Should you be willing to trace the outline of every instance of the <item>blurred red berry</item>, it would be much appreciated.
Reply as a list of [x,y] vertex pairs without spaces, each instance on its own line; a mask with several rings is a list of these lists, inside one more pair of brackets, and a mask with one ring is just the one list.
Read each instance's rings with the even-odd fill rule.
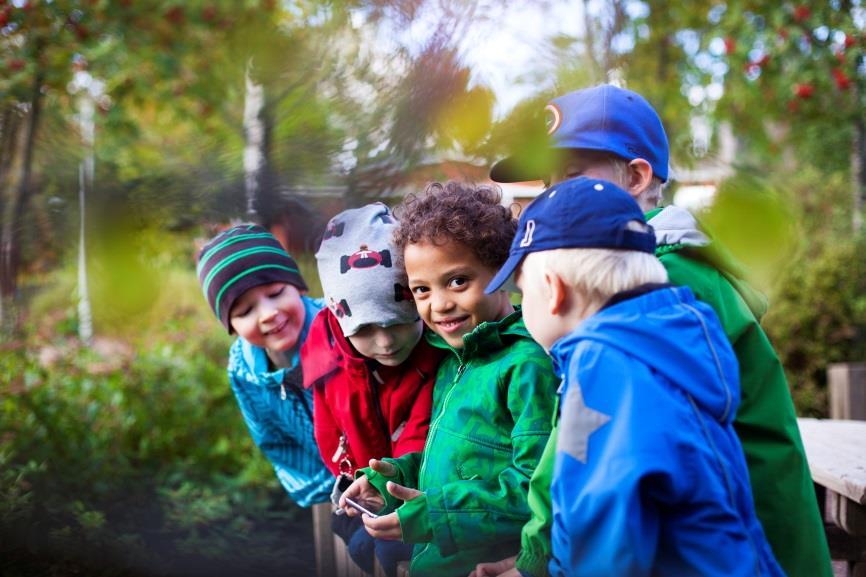
[[844,47],[847,49],[855,45],[856,44],[856,40],[855,39],[852,35],[849,34],[845,36],[844,45]]
[[845,73],[842,69],[838,68],[834,68],[831,72],[834,78],[837,87],[841,90],[847,90],[851,85],[851,80]]
[[792,100],[788,102],[787,107],[790,113],[796,113],[799,109],[799,102],[796,100]]
[[12,58],[7,61],[7,66],[10,70],[15,71],[20,71],[26,66],[26,62],[22,59],[18,58]]
[[809,19],[811,15],[811,11],[809,7],[804,5],[801,5],[794,8],[793,15],[795,22],[803,22]]
[[787,40],[789,36],[789,34],[788,30],[784,28],[780,28],[779,30],[778,28],[778,33],[779,37],[783,40]]
[[208,22],[212,22],[216,19],[217,15],[217,8],[213,5],[206,5],[202,10],[201,16],[204,21]]
[[845,63],[846,59],[846,56],[844,52],[840,51],[839,51],[835,53],[835,57],[838,62],[841,63]]
[[815,88],[812,84],[808,83],[799,83],[794,85],[794,93],[798,98],[805,99],[812,98],[810,97],[814,94]]
[[73,24],[73,30],[75,34],[79,41],[84,41],[88,39],[90,35],[90,33],[86,26],[79,24]]
[[5,7],[0,14],[0,28],[5,27],[8,23],[10,18],[11,12],[10,7]]
[[736,49],[736,40],[732,37],[724,37],[724,45],[726,54],[732,54]]
[[176,5],[167,10],[164,14],[165,19],[173,24],[178,25],[182,25],[185,19],[185,15],[184,11],[182,7]]
[[770,59],[770,58],[769,54],[763,54],[755,63],[757,66],[762,67],[769,63]]

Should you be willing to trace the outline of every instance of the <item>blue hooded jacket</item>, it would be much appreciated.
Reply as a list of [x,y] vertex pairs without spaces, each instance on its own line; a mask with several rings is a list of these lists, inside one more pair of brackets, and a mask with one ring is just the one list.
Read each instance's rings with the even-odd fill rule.
[[553,521],[551,574],[555,576],[663,575],[738,576],[783,576],[755,514],[744,455],[732,425],[739,400],[738,363],[712,308],[696,300],[689,288],[662,288],[612,304],[584,321],[572,332],[555,343],[551,351],[557,373],[562,376],[560,428],[552,487]]
[[335,479],[323,463],[314,437],[312,389],[304,390],[298,351],[306,336],[313,319],[322,307],[322,301],[303,296],[306,318],[293,358],[293,367],[270,371],[266,350],[253,345],[242,338],[237,339],[230,349],[228,372],[231,385],[249,431],[255,443],[270,461],[280,482],[291,498],[302,507],[328,501]]

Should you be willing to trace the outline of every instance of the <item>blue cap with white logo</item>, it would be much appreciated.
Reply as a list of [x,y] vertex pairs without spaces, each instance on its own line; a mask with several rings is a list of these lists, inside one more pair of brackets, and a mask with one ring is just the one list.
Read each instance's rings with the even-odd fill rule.
[[[668,180],[669,143],[660,118],[652,106],[640,95],[632,91],[606,84],[572,92],[551,100],[546,107],[547,127],[552,149],[580,149],[607,152],[629,161],[639,158],[645,159],[651,165],[654,175],[664,181]],[[517,182],[543,179],[547,177],[542,168],[533,166],[538,155],[531,151],[525,151],[508,157],[494,164],[490,172],[490,178],[497,182]]]
[[638,251],[654,254],[656,244],[654,230],[645,221],[644,215],[636,201],[627,192],[607,181],[583,177],[579,177],[561,182],[547,189],[527,207],[520,216],[517,233],[511,246],[508,259],[487,286],[485,292],[490,295],[508,281],[525,256],[529,253],[566,248],[599,248]]

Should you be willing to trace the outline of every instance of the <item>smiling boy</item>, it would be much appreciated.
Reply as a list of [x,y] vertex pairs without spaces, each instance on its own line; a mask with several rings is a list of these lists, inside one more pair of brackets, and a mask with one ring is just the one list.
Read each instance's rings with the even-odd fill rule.
[[306,297],[307,286],[295,262],[272,235],[259,225],[245,224],[233,227],[217,235],[204,246],[199,254],[197,270],[204,294],[212,310],[229,333],[239,335],[230,350],[228,373],[232,389],[252,438],[272,464],[279,480],[291,498],[301,506],[327,501],[334,479],[321,461],[314,437],[312,406],[312,391],[303,391],[299,351],[314,317],[322,306],[320,301]]
[[452,183],[431,185],[424,194],[408,198],[397,212],[400,224],[395,234],[396,245],[401,248],[411,290],[421,317],[430,330],[425,336],[431,345],[446,352],[434,386],[432,421],[424,450],[396,459],[373,460],[343,496],[377,504],[382,509],[378,518],[363,517],[370,535],[416,544],[410,569],[412,577],[465,575],[477,562],[518,548],[521,528],[530,515],[526,499],[529,480],[539,460],[550,431],[556,382],[548,357],[527,333],[520,311],[514,309],[505,290],[486,295],[483,291],[505,258],[517,225],[509,210],[501,205],[498,190]]

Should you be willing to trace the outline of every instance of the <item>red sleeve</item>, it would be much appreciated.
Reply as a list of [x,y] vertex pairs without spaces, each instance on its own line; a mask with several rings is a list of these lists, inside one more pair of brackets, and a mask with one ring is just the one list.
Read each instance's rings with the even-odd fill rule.
[[325,465],[335,476],[339,476],[339,464],[332,462],[332,458],[339,445],[341,433],[334,420],[326,401],[323,387],[317,385],[314,389],[314,434],[321,455]]
[[429,428],[432,406],[432,394],[435,381],[435,370],[425,381],[419,389],[404,427],[399,437],[393,444],[392,455],[396,458],[408,453],[423,451]]

